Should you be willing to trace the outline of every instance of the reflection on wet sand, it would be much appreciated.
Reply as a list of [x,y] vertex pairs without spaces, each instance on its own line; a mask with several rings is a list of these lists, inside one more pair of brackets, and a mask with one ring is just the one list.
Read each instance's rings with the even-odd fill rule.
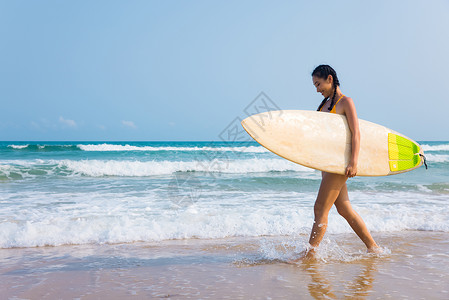
[[[338,298],[332,286],[332,278],[335,276],[325,270],[322,263],[315,261],[306,261],[301,264],[302,269],[308,274],[310,275],[312,282],[308,285],[308,289],[311,296],[316,299],[336,299]],[[344,283],[345,288],[343,289],[344,297],[361,299],[369,296],[370,291],[372,291],[375,274],[377,273],[376,262],[376,258],[370,258],[359,262],[362,267],[360,273],[351,280]]]

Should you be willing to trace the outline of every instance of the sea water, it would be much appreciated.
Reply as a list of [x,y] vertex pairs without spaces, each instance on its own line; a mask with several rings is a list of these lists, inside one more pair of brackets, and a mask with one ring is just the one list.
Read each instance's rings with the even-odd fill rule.
[[[309,234],[313,221],[313,206],[321,179],[321,172],[298,165],[273,154],[254,142],[4,142],[0,142],[0,248],[44,246],[48,245],[122,243],[141,241],[160,241],[174,239],[248,237]],[[434,142],[420,141],[427,157],[428,171],[423,167],[403,174],[381,177],[356,177],[348,180],[349,196],[354,207],[363,218],[371,231],[391,233],[408,230],[449,232],[449,141]],[[346,222],[332,209],[329,219],[328,234],[338,234],[352,232]]]

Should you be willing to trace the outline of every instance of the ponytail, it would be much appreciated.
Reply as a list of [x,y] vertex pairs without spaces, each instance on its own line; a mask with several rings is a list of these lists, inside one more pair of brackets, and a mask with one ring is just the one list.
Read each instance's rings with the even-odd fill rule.
[[336,82],[334,79],[333,84],[334,88],[334,92],[333,94],[331,103],[328,109],[330,111],[332,110],[335,104],[335,99],[337,87],[336,83],[334,82]]
[[[331,66],[327,65],[318,65],[320,66],[316,67],[312,73],[312,76],[319,77],[317,78],[327,79],[329,75],[332,75],[333,81],[334,92],[333,94],[331,103],[328,109],[330,111],[332,110],[335,104],[335,99],[337,87],[338,86],[340,85],[336,72]],[[320,111],[326,102],[329,98],[327,96],[321,103],[317,110],[318,111]]]
[[328,97],[324,98],[323,100],[319,106],[317,110],[317,111],[321,111],[321,109],[324,105],[328,99]]

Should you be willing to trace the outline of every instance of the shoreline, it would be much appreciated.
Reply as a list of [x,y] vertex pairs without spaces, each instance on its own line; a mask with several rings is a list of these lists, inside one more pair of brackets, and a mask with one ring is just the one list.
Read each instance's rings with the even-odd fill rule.
[[346,297],[371,298],[448,298],[449,292],[449,232],[404,231],[392,233],[373,232],[374,237],[386,250],[385,255],[375,256],[366,254],[359,239],[353,234],[326,235],[318,253],[321,257],[318,261],[289,265],[285,261],[304,245],[307,235],[293,236],[236,237],[221,239],[195,239],[119,244],[54,246],[46,247],[0,249],[0,286],[5,298],[45,299],[64,298],[95,299],[99,298],[118,299],[125,297],[145,298],[202,299],[248,299],[291,298],[311,299],[319,297],[338,298]]

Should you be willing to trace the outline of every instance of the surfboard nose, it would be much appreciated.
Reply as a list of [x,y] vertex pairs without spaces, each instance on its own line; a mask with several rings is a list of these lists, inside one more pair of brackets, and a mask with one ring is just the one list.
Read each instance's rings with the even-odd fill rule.
[[247,117],[241,121],[241,124],[244,129],[253,139],[257,139],[257,135],[254,130],[254,121],[250,118],[252,117]]
[[247,121],[248,123],[248,118],[245,118],[245,119],[241,121],[241,125],[245,130],[246,131],[248,132],[248,126]]

